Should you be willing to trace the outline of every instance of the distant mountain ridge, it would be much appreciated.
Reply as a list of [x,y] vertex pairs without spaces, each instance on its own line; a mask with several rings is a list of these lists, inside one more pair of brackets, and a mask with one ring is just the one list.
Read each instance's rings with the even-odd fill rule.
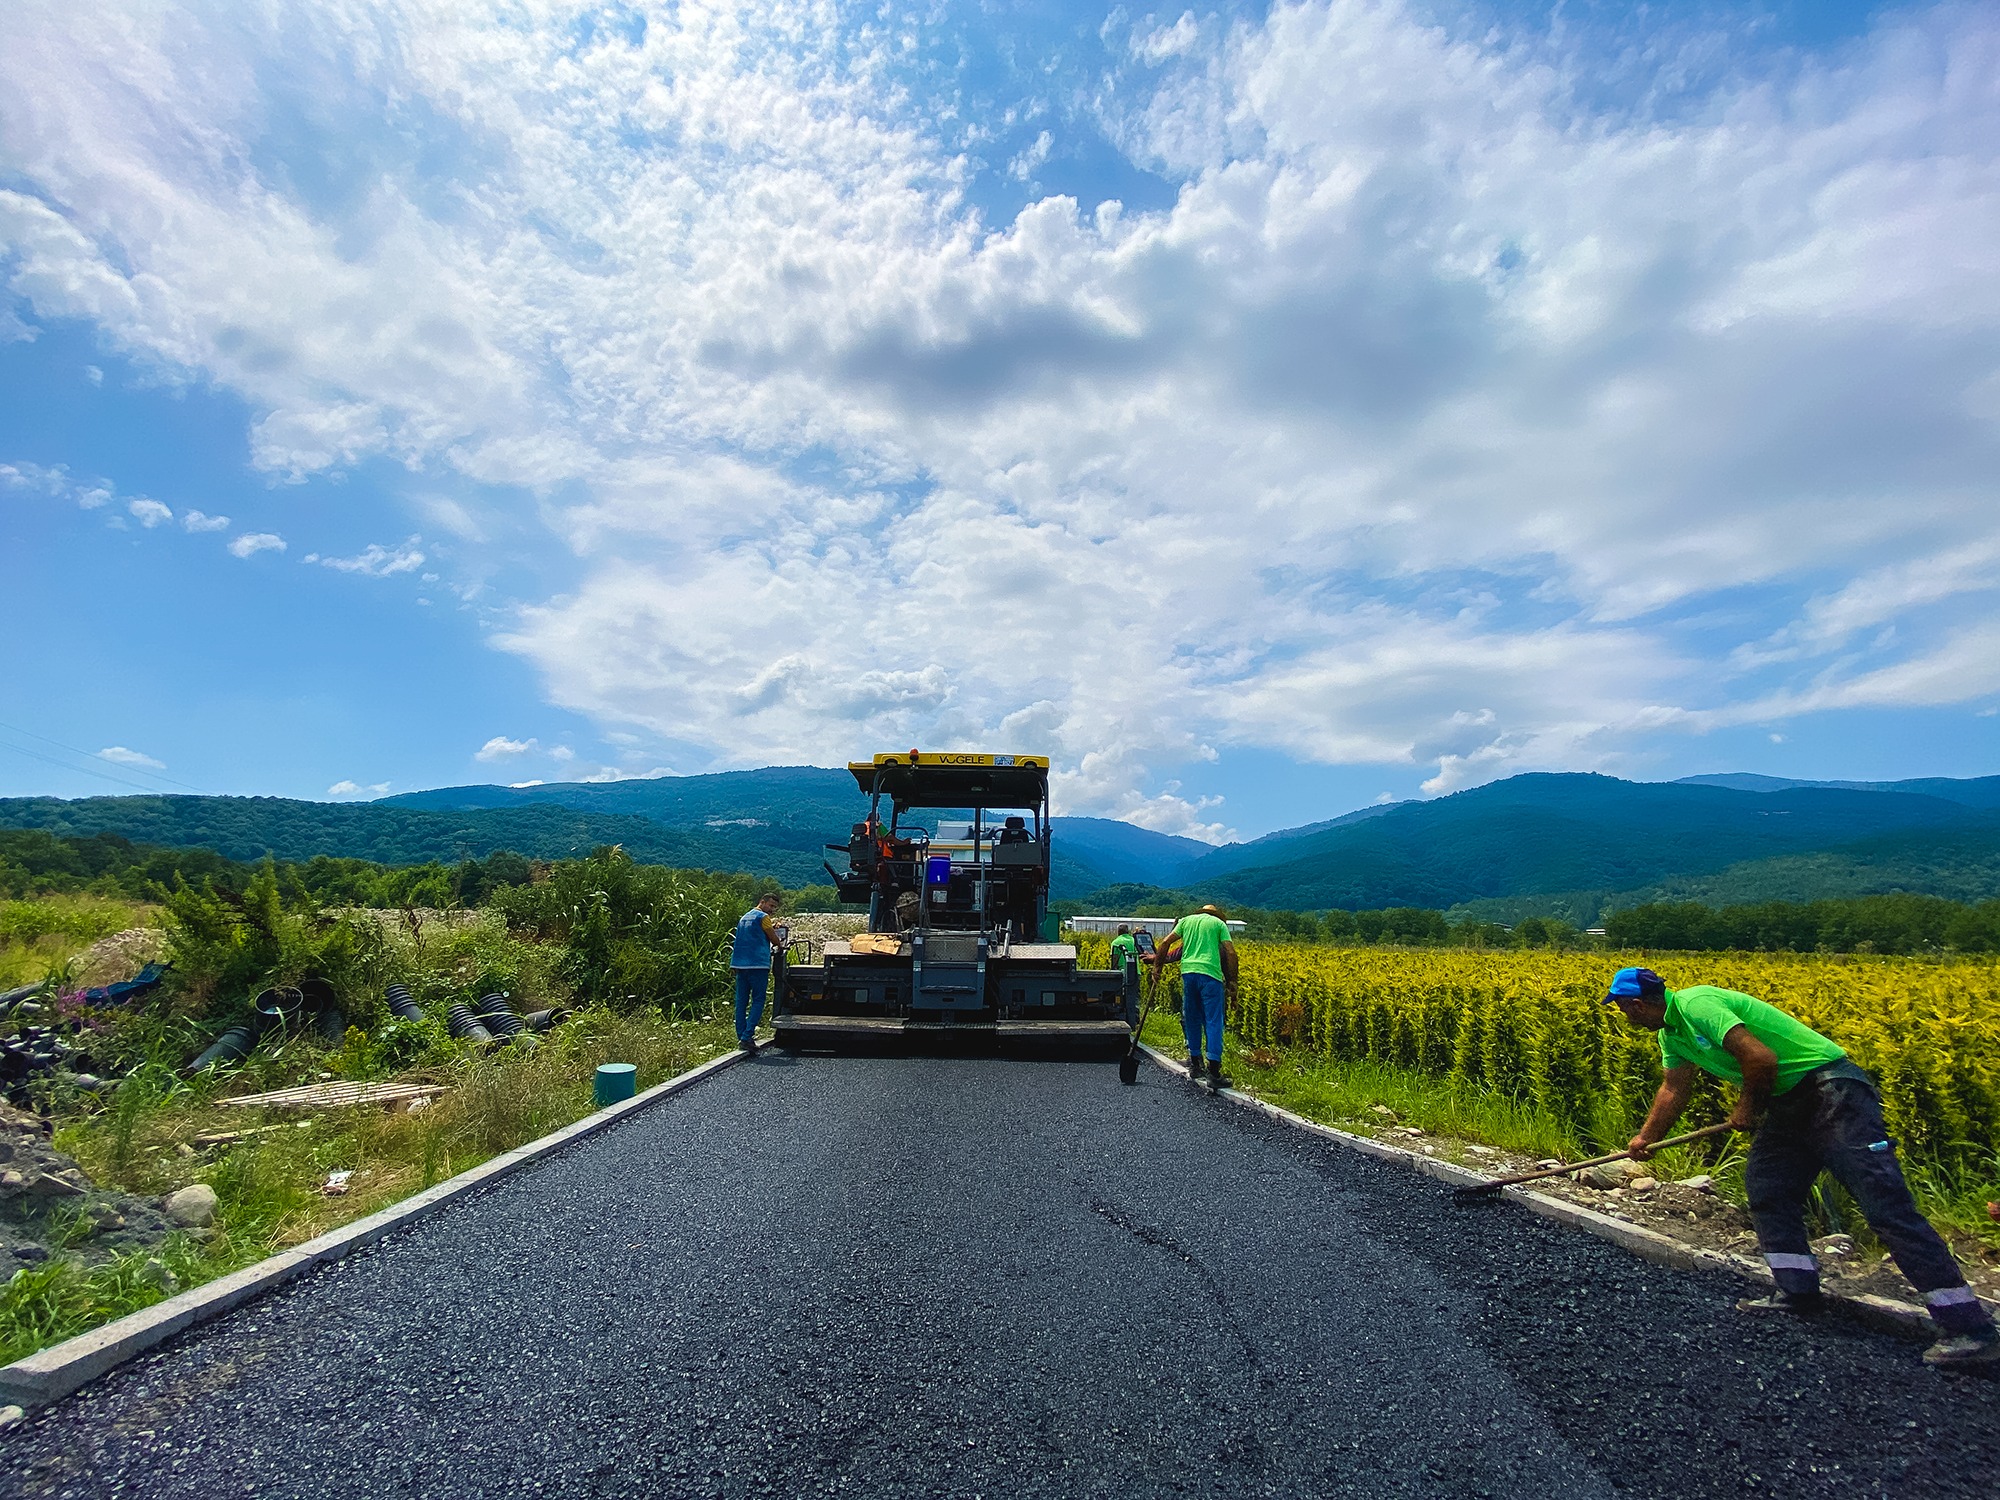
[[[1647,784],[1583,774],[1527,774],[1436,800],[1376,806],[1220,849],[1107,818],[1057,817],[1054,895],[1074,899],[1114,886],[1176,889],[1230,903],[1302,910],[1408,905],[1525,914],[1563,914],[1581,922],[1642,899],[1788,899],[1907,890],[1973,900],[2000,895],[2000,777],[1871,783],[1796,783],[1744,773]],[[234,859],[347,855],[400,863],[480,857],[502,847],[540,858],[570,857],[601,843],[621,843],[641,860],[762,875],[796,886],[827,881],[821,862],[867,806],[845,769],[777,767],[712,775],[617,782],[439,788],[360,804],[193,796],[0,799],[0,825],[75,834],[111,832],[158,845],[211,848]]]

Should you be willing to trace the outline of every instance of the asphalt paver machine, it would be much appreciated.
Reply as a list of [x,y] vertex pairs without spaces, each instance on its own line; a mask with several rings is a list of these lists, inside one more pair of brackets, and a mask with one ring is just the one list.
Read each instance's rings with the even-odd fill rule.
[[1052,856],[1048,759],[1037,756],[911,751],[849,764],[868,812],[850,827],[848,842],[826,846],[845,857],[845,868],[825,864],[843,902],[868,906],[867,931],[849,940],[828,940],[819,965],[776,964],[775,1031],[780,1045],[915,1032],[948,1032],[1124,1044],[1136,1015],[1139,986],[1136,965],[1123,972],[1079,968],[1075,946],[1059,942],[1048,908]]

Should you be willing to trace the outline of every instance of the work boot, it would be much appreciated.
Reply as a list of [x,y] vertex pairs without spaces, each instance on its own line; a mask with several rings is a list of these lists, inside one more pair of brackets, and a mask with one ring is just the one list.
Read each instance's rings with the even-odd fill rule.
[[1934,1367],[1953,1369],[2000,1364],[2000,1333],[1990,1327],[1982,1330],[1948,1336],[1937,1341],[1924,1352],[1923,1361]]
[[1187,1075],[1190,1081],[1199,1082],[1204,1070],[1203,1058],[1198,1054],[1190,1053],[1187,1064]]
[[1803,1293],[1792,1293],[1780,1288],[1775,1288],[1763,1297],[1739,1299],[1735,1305],[1737,1310],[1755,1313],[1785,1313],[1801,1317],[1814,1317],[1825,1309],[1825,1298],[1821,1292]]
[[1232,1087],[1232,1082],[1223,1074],[1219,1058],[1209,1061],[1207,1068],[1207,1081],[1210,1088],[1216,1092]]

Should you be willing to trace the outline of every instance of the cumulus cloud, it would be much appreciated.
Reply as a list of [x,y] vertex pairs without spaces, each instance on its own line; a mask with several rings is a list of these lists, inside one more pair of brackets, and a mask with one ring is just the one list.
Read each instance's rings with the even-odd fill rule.
[[97,754],[101,758],[121,765],[159,770],[165,770],[165,763],[151,756],[127,747],[113,745],[100,750]]
[[424,565],[427,556],[417,545],[421,538],[413,536],[399,546],[392,548],[371,544],[354,557],[336,557],[308,554],[304,560],[339,571],[375,577],[384,577],[416,571]]
[[326,795],[332,798],[346,798],[384,795],[390,790],[390,783],[386,781],[372,784],[360,784],[351,779],[343,779],[328,787]]
[[206,533],[226,530],[232,524],[228,516],[211,516],[197,509],[189,509],[181,514],[181,521],[184,528],[191,533]]
[[144,528],[151,529],[174,519],[173,511],[166,504],[147,498],[141,498],[128,502],[127,510]]
[[240,535],[230,542],[227,550],[238,559],[247,559],[263,551],[284,552],[288,548],[283,538],[273,533],[259,532]]
[[[1997,690],[1988,611],[2000,528],[1990,496],[2000,439],[2000,96],[1963,82],[2000,73],[2000,21],[1978,7],[1891,14],[1849,49],[1716,76],[1699,99],[1588,104],[1595,59],[1368,0],[1288,5],[1227,31],[1156,17],[1129,31],[1130,70],[1094,106],[1129,159],[1174,188],[1158,211],[1048,196],[992,223],[970,204],[967,158],[896,75],[880,32],[827,11],[650,12],[643,29],[579,26],[576,6],[252,13],[31,6],[0,72],[0,233],[11,291],[37,316],[86,319],[134,356],[205,377],[253,406],[252,456],[275,478],[385,460],[459,481],[419,505],[470,552],[493,546],[501,493],[531,495],[535,522],[576,564],[563,593],[511,600],[494,641],[540,669],[551,701],[726,764],[833,758],[887,742],[1050,750],[1065,804],[1216,837],[1228,814],[1168,785],[1164,769],[1252,745],[1306,760],[1415,766],[1435,793],[1528,767],[1626,768],[1656,737],[1864,705],[1965,702]],[[300,188],[263,123],[299,105],[276,78],[296,77],[363,166],[337,190]],[[423,567],[415,540],[323,563],[377,576]],[[1014,165],[1028,179],[1054,147],[1045,134]]]
[[493,736],[474,755],[475,760],[490,762],[518,756],[532,752],[538,748],[537,739],[514,740],[503,736]]

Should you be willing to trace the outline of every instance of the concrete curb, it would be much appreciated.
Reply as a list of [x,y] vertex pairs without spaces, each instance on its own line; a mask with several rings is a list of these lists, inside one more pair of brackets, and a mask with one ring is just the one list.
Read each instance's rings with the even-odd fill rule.
[[[1681,1270],[1722,1271],[1763,1287],[1774,1284],[1770,1271],[1761,1261],[1722,1252],[1696,1249],[1653,1230],[1519,1187],[1508,1187],[1499,1194],[1535,1213],[1611,1242],[1649,1261]],[[1490,1177],[1461,1166],[1320,1124],[1253,1096],[1231,1089],[1222,1091],[1223,1098],[1360,1153],[1461,1187],[1490,1182]],[[1851,1295],[1828,1290],[1827,1300],[1854,1321],[1883,1332],[1928,1341],[1940,1336],[1924,1307],[1870,1295]],[[1168,1073],[1185,1079],[1187,1067],[1146,1044],[1140,1044],[1149,1057]]]
[[733,1050],[534,1141],[494,1157],[450,1179],[324,1235],[0,1368],[0,1403],[32,1408],[55,1401],[174,1335],[215,1318],[321,1265],[341,1258],[419,1220],[467,1194],[490,1185],[576,1141],[605,1129],[751,1055]]

